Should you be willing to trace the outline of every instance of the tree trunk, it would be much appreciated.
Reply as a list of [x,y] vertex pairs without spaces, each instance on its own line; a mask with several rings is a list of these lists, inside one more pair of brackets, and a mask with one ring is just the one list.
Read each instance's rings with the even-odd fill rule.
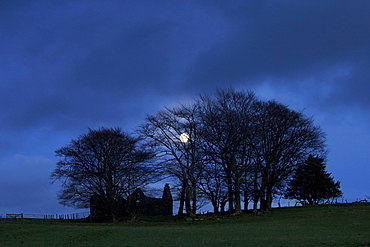
[[259,198],[257,194],[255,197],[254,195],[253,206],[253,213],[256,214],[257,214],[258,210],[258,204]]
[[196,215],[197,207],[197,199],[196,186],[195,186],[191,188],[193,189],[191,191],[192,197],[192,210]]
[[185,209],[189,217],[190,216],[191,218],[195,218],[196,216],[194,212],[193,213],[191,205],[192,193],[191,194],[192,189],[188,187],[186,188],[185,205]]
[[265,189],[263,188],[261,189],[260,198],[260,210],[263,212],[265,212],[266,206],[266,196]]
[[184,205],[185,199],[185,185],[183,184],[181,188],[180,197],[180,201],[178,213],[178,218],[183,218]]
[[255,168],[253,180],[254,184],[253,185],[253,213],[256,214],[257,214],[258,208],[258,202],[260,198],[260,193],[258,187],[259,189],[258,178],[258,170],[259,169]]
[[220,207],[221,211],[221,213],[225,213],[225,208],[227,201],[228,200],[223,200],[221,203]]
[[235,185],[235,214],[237,215],[241,213],[242,213],[241,205],[241,201],[240,184],[240,178],[238,178],[240,177],[236,178]]
[[232,179],[230,175],[229,174],[227,179],[228,181],[228,201],[229,211],[230,213],[234,211],[234,195],[233,186],[232,186],[233,184]]
[[214,201],[212,201],[213,211],[215,214],[219,213],[219,209],[217,203]]
[[267,189],[266,196],[266,212],[271,211],[272,207],[272,198],[273,200],[272,192],[272,188],[270,185]]
[[244,210],[247,211],[248,210],[249,202],[247,195],[245,193],[244,198]]
[[262,212],[267,212],[268,210],[268,200],[269,192],[268,194],[270,179],[270,166],[267,164],[264,170],[263,179],[262,177],[261,195],[260,208]]

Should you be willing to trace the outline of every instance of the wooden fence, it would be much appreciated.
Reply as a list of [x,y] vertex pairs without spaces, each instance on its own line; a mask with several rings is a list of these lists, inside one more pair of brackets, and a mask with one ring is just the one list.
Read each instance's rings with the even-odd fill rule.
[[[42,219],[47,220],[51,219],[70,220],[74,220],[86,218],[88,217],[90,213],[88,212],[78,212],[80,213],[60,214],[46,214],[48,215],[42,214],[26,214],[22,213],[16,214],[6,214],[6,219],[18,220],[18,219],[22,220],[23,219]],[[2,219],[2,215],[0,215],[0,219]]]

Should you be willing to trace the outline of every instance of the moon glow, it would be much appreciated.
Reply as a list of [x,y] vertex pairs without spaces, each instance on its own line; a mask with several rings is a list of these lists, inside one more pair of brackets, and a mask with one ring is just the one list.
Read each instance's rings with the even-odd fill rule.
[[185,143],[189,141],[189,135],[188,134],[184,132],[185,133],[180,134],[179,138],[182,143]]

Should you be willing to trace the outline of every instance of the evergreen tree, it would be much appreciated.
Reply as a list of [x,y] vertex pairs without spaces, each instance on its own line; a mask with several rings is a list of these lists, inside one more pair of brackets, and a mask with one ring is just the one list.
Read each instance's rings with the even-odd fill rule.
[[285,197],[289,199],[295,199],[299,200],[303,204],[307,204],[311,205],[318,204],[328,199],[333,198],[339,197],[342,195],[342,191],[340,189],[340,181],[335,182],[331,174],[326,171],[326,166],[322,158],[314,157],[311,154],[306,161],[298,167],[292,179],[289,184],[288,188],[286,192]]

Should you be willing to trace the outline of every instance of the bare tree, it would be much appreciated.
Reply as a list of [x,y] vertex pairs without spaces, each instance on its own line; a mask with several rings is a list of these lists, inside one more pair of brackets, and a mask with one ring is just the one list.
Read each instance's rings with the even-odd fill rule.
[[[292,110],[285,106],[274,101],[265,102],[256,99],[253,93],[247,92],[237,92],[229,88],[229,90],[220,90],[213,96],[202,95],[198,101],[199,119],[202,129],[203,149],[208,161],[223,168],[219,176],[225,176],[227,189],[229,211],[233,211],[237,214],[241,212],[241,195],[244,195],[245,208],[247,208],[249,198],[254,199],[254,209],[257,210],[258,201],[261,209],[266,212],[271,208],[273,195],[282,190],[286,184],[287,179],[291,176],[296,166],[310,154],[316,154],[325,155],[325,137],[321,129],[313,124],[313,120],[298,112]],[[215,185],[219,185],[220,177],[212,179],[213,183],[206,179],[207,183],[203,187],[203,194],[207,195],[215,206]],[[205,170],[210,166],[206,163]]]
[[213,207],[214,213],[225,212],[224,208],[227,201],[228,196],[227,185],[227,177],[222,167],[218,164],[214,162],[210,161],[204,164],[203,171],[200,181],[199,189],[201,195],[209,201],[210,201]]
[[257,135],[254,152],[256,159],[255,175],[256,187],[258,184],[258,198],[260,201],[260,206],[263,211],[267,211],[271,209],[273,195],[274,190],[292,175],[297,164],[301,162],[307,158],[309,154],[316,154],[325,155],[325,139],[324,134],[319,127],[315,126],[312,119],[307,117],[301,113],[291,110],[286,106],[273,101],[263,102],[261,101],[256,104],[256,111],[254,123],[256,127],[255,132]]
[[194,105],[189,107],[181,105],[180,107],[172,109],[168,109],[161,111],[155,116],[147,116],[146,123],[141,126],[139,130],[141,134],[149,139],[149,145],[157,148],[158,153],[157,158],[159,161],[158,166],[166,174],[178,180],[181,186],[180,199],[180,203],[178,215],[182,216],[185,202],[185,208],[188,215],[195,217],[197,206],[197,187],[202,171],[203,158],[200,145],[200,141],[198,127],[199,124],[195,114],[196,110]]
[[253,135],[251,118],[253,111],[252,105],[255,100],[254,94],[250,92],[237,92],[231,89],[227,90],[218,90],[214,97],[203,95],[197,103],[200,109],[200,120],[202,124],[202,136],[204,140],[204,149],[210,159],[215,163],[221,166],[227,177],[228,199],[229,211],[234,211],[234,203],[235,205],[235,214],[241,213],[241,185],[243,176],[247,171],[251,161],[251,155],[253,144],[251,141]]
[[153,154],[139,145],[139,139],[131,136],[118,128],[101,128],[97,130],[89,129],[88,133],[80,136],[77,140],[72,140],[69,145],[56,150],[56,154],[60,159],[55,170],[51,173],[51,179],[62,181],[62,189],[58,195],[61,204],[78,208],[88,208],[91,196],[97,199],[107,215],[113,220],[116,220],[117,210],[117,203],[122,198],[127,198],[137,188],[152,183],[157,176],[155,171],[148,162],[153,158]]

